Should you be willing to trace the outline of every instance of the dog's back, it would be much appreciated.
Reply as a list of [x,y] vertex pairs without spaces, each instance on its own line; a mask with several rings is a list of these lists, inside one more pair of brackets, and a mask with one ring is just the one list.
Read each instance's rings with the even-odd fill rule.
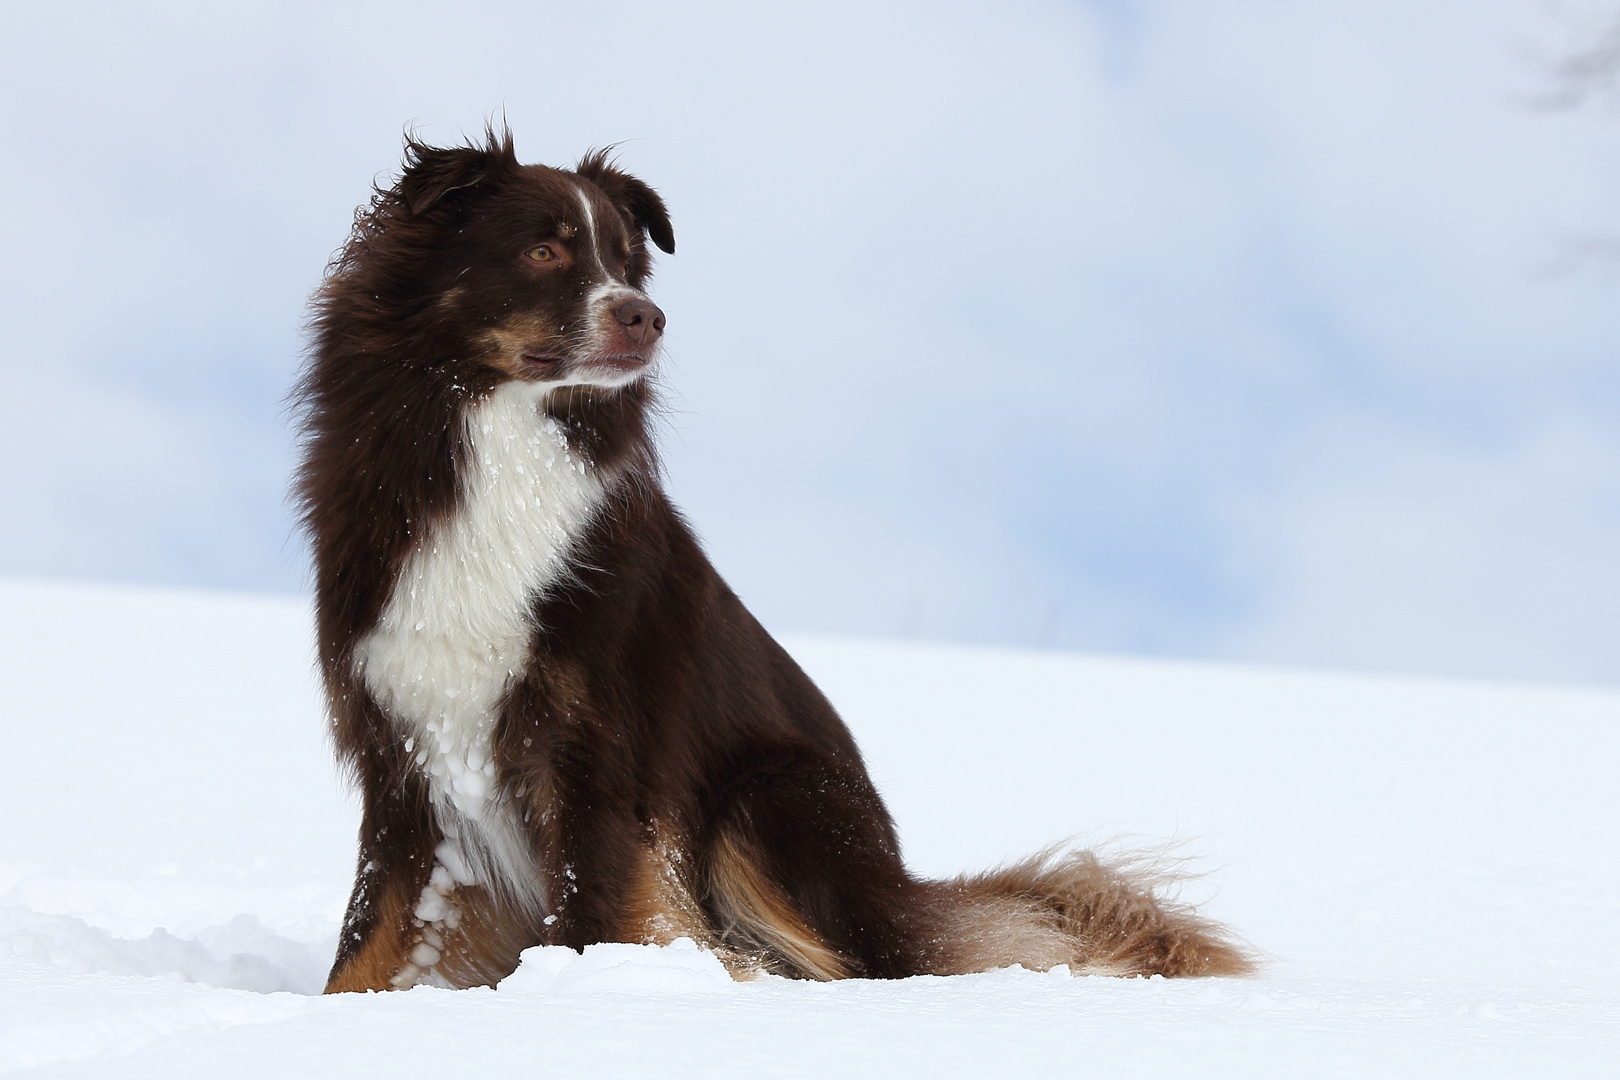
[[650,241],[669,253],[675,244],[665,206],[652,189],[593,154],[571,172],[517,164],[508,135],[482,146],[439,150],[411,142],[400,183],[376,195],[317,296],[313,358],[301,388],[307,440],[300,492],[316,555],[319,645],[340,756],[354,771],[363,795],[360,868],[329,990],[490,983],[510,971],[527,945],[694,939],[718,951],[733,969],[825,978],[965,972],[1009,964],[1126,973],[1202,974],[1246,971],[1249,961],[1211,925],[1154,897],[1154,882],[1080,853],[1049,853],[1003,872],[941,883],[913,880],[901,864],[894,829],[849,733],[825,698],[724,585],[662,490],[647,423],[664,316],[645,293]]

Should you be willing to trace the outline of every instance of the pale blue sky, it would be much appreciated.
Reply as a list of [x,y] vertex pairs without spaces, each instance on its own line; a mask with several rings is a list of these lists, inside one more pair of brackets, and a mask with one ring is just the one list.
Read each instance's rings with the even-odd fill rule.
[[0,166],[0,335],[3,574],[116,578],[285,591],[303,588],[304,558],[283,500],[293,450],[281,400],[297,368],[303,303],[371,181],[396,168],[402,127],[450,142],[504,110],[525,159],[563,164],[607,142],[671,202],[680,254],[660,262],[655,294],[669,315],[670,484],[727,576],[771,628],[1156,653],[1428,673],[1620,681],[1620,303],[1620,265],[1576,255],[1584,239],[1620,236],[1620,115],[1603,101],[1560,113],[1533,108],[1550,57],[1612,24],[1616,5],[1504,0],[1357,3],[1112,3],[989,5],[457,5],[56,5],[0,15],[0,84],[10,105]]

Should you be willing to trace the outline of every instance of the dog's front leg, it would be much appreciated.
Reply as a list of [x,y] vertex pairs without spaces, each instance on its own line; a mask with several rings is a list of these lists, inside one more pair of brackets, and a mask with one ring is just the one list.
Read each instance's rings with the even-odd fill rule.
[[516,968],[521,950],[548,939],[537,914],[528,907],[481,884],[470,884],[454,845],[446,843],[427,811],[407,817],[396,806],[393,813],[368,813],[363,827],[360,866],[341,936],[337,957],[325,992],[407,989],[420,983],[454,987],[492,985]]
[[415,911],[432,874],[434,845],[439,841],[423,798],[410,798],[411,791],[395,789],[376,798],[367,797],[362,824],[358,871],[341,932],[337,953],[326,987],[326,993],[392,989],[399,986],[397,978],[411,961],[410,954],[420,939]]
[[546,941],[577,949],[600,942],[641,940],[635,912],[639,881],[647,861],[648,829],[627,806],[593,782],[588,769],[558,771],[558,817],[549,869],[551,906]]
[[496,762],[517,803],[543,885],[546,911],[540,940],[577,949],[601,942],[638,942],[646,940],[643,909],[657,831],[636,776],[632,734],[599,707],[588,680],[577,665],[564,658],[546,656],[511,693],[497,741]]

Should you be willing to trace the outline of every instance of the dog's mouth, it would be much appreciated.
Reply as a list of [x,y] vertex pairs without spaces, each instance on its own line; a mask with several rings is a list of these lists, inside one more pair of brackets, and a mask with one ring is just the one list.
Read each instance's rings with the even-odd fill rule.
[[561,373],[565,365],[577,372],[600,370],[622,373],[635,373],[645,368],[651,363],[651,357],[632,353],[599,354],[576,358],[571,364],[563,355],[551,353],[523,352],[521,357],[524,367],[531,372],[543,378],[555,377]]
[[520,357],[525,367],[539,374],[548,375],[554,374],[562,367],[564,360],[562,356],[557,354],[524,352]]
[[649,365],[651,357],[631,353],[620,353],[588,357],[581,366],[606,368],[612,370],[627,372],[639,371]]

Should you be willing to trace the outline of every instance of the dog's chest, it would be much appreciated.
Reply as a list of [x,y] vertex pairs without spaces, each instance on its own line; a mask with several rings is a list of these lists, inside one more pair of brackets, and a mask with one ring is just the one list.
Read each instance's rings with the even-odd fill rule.
[[427,776],[438,808],[474,822],[487,817],[496,781],[492,742],[502,696],[528,663],[535,628],[530,617],[535,598],[567,572],[568,548],[588,524],[602,501],[602,485],[578,454],[571,451],[562,427],[538,411],[538,388],[525,383],[506,383],[467,412],[467,448],[459,477],[460,498],[456,511],[424,535],[408,557],[380,619],[356,650],[357,668],[369,690],[397,725],[415,762]]

